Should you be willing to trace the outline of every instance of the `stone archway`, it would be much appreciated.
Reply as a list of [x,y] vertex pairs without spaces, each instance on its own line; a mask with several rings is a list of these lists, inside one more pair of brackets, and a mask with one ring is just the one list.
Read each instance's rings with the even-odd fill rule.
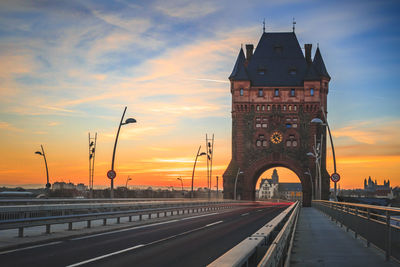
[[248,199],[255,200],[255,192],[256,184],[258,180],[262,173],[269,169],[277,167],[284,167],[290,170],[296,174],[300,181],[302,186],[303,198],[303,206],[310,206],[312,197],[312,186],[310,178],[304,174],[304,171],[302,167],[297,165],[296,163],[289,160],[281,161],[270,161],[263,159],[261,159],[249,166],[246,170],[242,175],[238,177],[238,194],[242,195],[244,199]]

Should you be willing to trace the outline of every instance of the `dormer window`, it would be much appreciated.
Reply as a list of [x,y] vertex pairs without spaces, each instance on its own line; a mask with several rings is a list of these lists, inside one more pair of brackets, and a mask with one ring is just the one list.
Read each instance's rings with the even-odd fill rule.
[[295,95],[295,89],[291,89],[290,94],[291,97],[294,97]]
[[244,89],[242,88],[240,88],[240,96],[243,96],[244,92]]
[[275,89],[274,94],[275,97],[278,97],[279,95],[279,89]]
[[263,89],[259,89],[258,92],[258,97],[262,97],[263,95]]
[[310,88],[310,95],[313,96],[314,96],[314,88]]
[[289,68],[289,74],[292,75],[296,75],[297,74],[297,70],[295,68],[291,68],[290,70]]
[[258,74],[260,75],[264,75],[266,73],[266,69],[261,68],[259,69],[258,70]]

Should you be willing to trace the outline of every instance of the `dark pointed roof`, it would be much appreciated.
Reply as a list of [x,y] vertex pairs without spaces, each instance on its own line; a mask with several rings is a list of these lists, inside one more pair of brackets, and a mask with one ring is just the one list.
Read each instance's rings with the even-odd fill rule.
[[[263,34],[249,63],[247,69],[253,85],[258,86],[302,86],[307,69],[307,64],[296,36],[294,32],[283,32],[279,33],[263,33]],[[264,75],[260,70],[265,69]]]
[[279,32],[277,33],[263,33],[254,53],[247,63],[243,49],[241,49],[232,72],[229,78],[231,80],[250,80],[253,86],[302,86],[305,80],[321,80],[321,76],[330,79],[318,47],[312,63],[307,63],[296,36],[294,32]]
[[325,66],[324,62],[321,55],[319,47],[318,47],[315,54],[313,62],[314,67],[320,77],[321,76],[328,78],[330,80],[331,78],[328,73]]
[[242,48],[241,48],[234,67],[232,72],[230,76],[229,77],[230,80],[249,80],[249,76],[248,75],[245,67],[245,63],[246,59]]

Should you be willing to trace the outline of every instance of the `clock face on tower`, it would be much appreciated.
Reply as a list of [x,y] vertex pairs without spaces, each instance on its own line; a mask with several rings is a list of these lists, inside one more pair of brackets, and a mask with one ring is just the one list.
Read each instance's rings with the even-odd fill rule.
[[281,141],[282,143],[282,134],[278,131],[274,131],[276,132],[273,132],[270,138],[271,142],[272,142],[276,144],[280,143]]

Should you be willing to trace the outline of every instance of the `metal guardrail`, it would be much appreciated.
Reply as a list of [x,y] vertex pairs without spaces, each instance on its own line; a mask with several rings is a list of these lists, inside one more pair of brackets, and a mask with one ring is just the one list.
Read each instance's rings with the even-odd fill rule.
[[[75,204],[84,203],[88,204],[95,203],[110,203],[133,202],[152,202],[157,201],[180,202],[186,202],[201,201],[199,202],[209,201],[209,199],[201,199],[179,198],[112,198],[114,199],[100,198],[89,199],[83,198],[50,198],[46,199],[26,198],[0,198],[0,206],[21,205],[40,205],[47,204]],[[219,199],[210,199],[213,201],[223,202],[229,200]]]
[[[91,228],[91,221],[96,220],[103,220],[103,225],[107,225],[107,219],[116,218],[119,224],[122,217],[128,217],[130,223],[133,216],[139,216],[140,221],[146,214],[150,219],[153,215],[159,217],[164,212],[164,216],[175,215],[190,213],[207,211],[224,209],[234,207],[233,202],[189,202],[187,203],[164,203],[157,206],[152,203],[148,205],[132,205],[132,202],[122,210],[115,211],[116,205],[120,206],[121,203],[111,205],[111,209],[107,211],[101,211],[97,205],[108,206],[111,204],[91,204],[92,210],[82,209],[82,205],[70,204],[76,209],[74,214],[65,214],[72,208],[68,205],[54,205],[54,207],[45,206],[40,208],[46,209],[43,211],[38,210],[40,206],[27,206],[21,210],[19,205],[16,212],[20,215],[15,218],[0,220],[0,230],[18,229],[18,236],[23,238],[24,228],[38,226],[46,226],[46,233],[50,234],[51,224],[64,224],[68,223],[68,230],[72,230],[74,222],[78,222],[87,221],[87,227]],[[6,207],[0,207],[0,216],[2,209],[6,209],[5,213],[10,212],[11,205]],[[33,211],[34,215],[40,214],[44,216],[31,216]]]
[[[270,252],[270,254],[278,258],[278,254],[281,253],[279,244],[281,243],[280,239],[286,236],[286,229],[288,229],[287,223],[293,220],[293,216],[297,213],[300,207],[299,202],[296,202],[286,209],[281,213],[249,237],[244,240],[207,266],[211,267],[238,266],[238,267],[245,266],[256,266],[260,260],[265,254],[265,252]],[[260,265],[263,266],[276,266],[274,265]],[[281,234],[283,230],[285,234]]]
[[386,260],[389,260],[391,256],[400,261],[400,228],[398,225],[400,221],[400,208],[386,207],[351,203],[316,200],[311,204],[316,208],[330,216],[334,220],[335,220],[346,227],[346,231],[353,230],[356,239],[358,235],[367,240],[367,247],[371,243],[386,252]]

